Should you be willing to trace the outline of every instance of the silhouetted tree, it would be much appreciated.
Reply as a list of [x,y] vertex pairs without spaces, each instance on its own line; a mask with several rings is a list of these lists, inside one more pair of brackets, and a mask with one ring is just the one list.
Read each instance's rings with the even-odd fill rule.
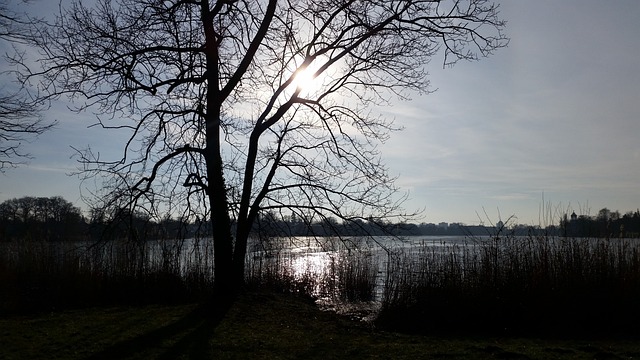
[[45,241],[77,240],[84,237],[85,225],[80,209],[61,197],[24,197],[7,200],[0,204],[0,227],[3,231],[0,235],[1,240],[22,240]]
[[[8,168],[17,166],[32,156],[23,151],[23,143],[30,140],[48,130],[53,126],[55,122],[48,122],[43,119],[39,111],[42,104],[36,99],[31,98],[24,84],[16,83],[10,83],[12,72],[4,73],[4,83],[0,88],[0,172],[4,172]],[[16,45],[25,42],[25,30],[31,24],[19,15],[11,11],[6,0],[0,0],[0,41]],[[15,62],[20,57],[15,57],[11,60]]]
[[507,44],[497,6],[485,0],[444,1],[418,0],[288,0],[239,1],[179,0],[98,0],[93,7],[74,0],[50,25],[42,23],[30,36],[44,56],[39,63],[44,67],[27,74],[31,79],[41,78],[46,99],[67,95],[78,99],[77,110],[93,109],[100,127],[131,131],[121,159],[106,160],[90,149],[80,152],[86,176],[106,175],[105,192],[109,202],[125,200],[139,206],[172,209],[186,207],[211,220],[215,255],[215,282],[218,287],[229,290],[242,283],[249,232],[260,213],[294,214],[300,218],[355,220],[371,215],[377,219],[400,213],[392,179],[381,162],[377,147],[396,127],[375,113],[376,106],[386,104],[393,95],[405,99],[410,91],[426,92],[428,83],[425,65],[440,52],[446,65],[487,55]]

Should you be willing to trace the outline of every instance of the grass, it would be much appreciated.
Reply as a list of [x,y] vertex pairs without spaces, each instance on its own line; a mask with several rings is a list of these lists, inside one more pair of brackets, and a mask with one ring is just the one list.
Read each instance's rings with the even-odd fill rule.
[[373,329],[368,325],[318,310],[314,303],[305,298],[288,294],[259,291],[243,293],[226,312],[205,304],[149,305],[134,307],[99,307],[25,316],[12,315],[0,318],[0,358],[5,359],[253,359],[479,359],[612,359],[635,358],[640,357],[640,343],[633,339],[583,340],[556,340],[533,338],[506,338],[486,336],[471,337],[410,335]]

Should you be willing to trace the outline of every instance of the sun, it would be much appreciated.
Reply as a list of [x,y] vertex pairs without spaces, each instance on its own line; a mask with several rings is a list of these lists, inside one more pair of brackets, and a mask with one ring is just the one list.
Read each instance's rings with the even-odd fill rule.
[[316,59],[306,67],[299,67],[293,74],[293,80],[290,86],[294,89],[299,92],[299,96],[311,96],[317,94],[327,83],[330,79],[327,75],[327,71],[325,70],[318,72],[321,69],[324,62]]

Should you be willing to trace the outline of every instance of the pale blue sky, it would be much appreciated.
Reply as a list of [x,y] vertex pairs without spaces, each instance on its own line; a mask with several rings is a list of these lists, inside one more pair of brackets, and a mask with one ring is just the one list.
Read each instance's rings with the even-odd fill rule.
[[[508,21],[507,32],[511,39],[509,47],[480,62],[460,63],[453,68],[442,69],[441,60],[434,58],[429,66],[434,93],[426,96],[415,96],[411,102],[400,102],[384,110],[406,129],[394,134],[381,150],[392,173],[399,176],[397,184],[410,194],[407,210],[424,209],[423,221],[478,223],[486,211],[493,222],[514,215],[519,223],[539,225],[543,200],[551,204],[554,220],[565,210],[594,214],[603,207],[624,212],[640,208],[640,45],[640,2],[634,0],[622,1],[569,0],[561,1],[501,1],[502,16]],[[65,175],[75,169],[71,146],[83,147],[89,144],[105,151],[119,151],[118,143],[98,129],[87,129],[88,120],[60,108],[46,115],[59,120],[59,126],[25,148],[36,157],[30,164],[0,176],[0,201],[25,195],[42,196],[60,195],[81,206],[79,179]]]

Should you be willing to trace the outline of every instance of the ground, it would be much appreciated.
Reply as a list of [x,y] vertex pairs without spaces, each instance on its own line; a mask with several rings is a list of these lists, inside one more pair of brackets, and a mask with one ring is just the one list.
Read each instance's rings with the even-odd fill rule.
[[640,358],[640,343],[635,339],[572,339],[504,338],[484,336],[426,336],[392,333],[318,309],[309,299],[271,292],[250,292],[242,295],[228,310],[221,304],[153,305],[137,307],[101,307],[32,315],[13,315],[0,318],[0,359],[269,359],[621,359]]

